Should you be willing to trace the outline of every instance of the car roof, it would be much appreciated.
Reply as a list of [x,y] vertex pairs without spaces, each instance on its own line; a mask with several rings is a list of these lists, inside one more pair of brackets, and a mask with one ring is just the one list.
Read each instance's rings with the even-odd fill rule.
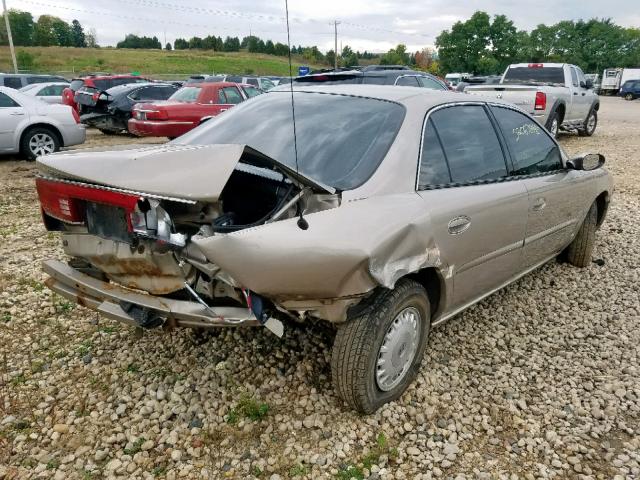
[[129,83],[109,88],[107,92],[111,94],[119,94],[119,93],[139,88],[143,87],[154,86],[175,86],[170,83],[160,82],[139,82],[137,83]]
[[[448,90],[437,90],[419,87],[382,85],[351,84],[335,85],[294,84],[293,88],[294,92],[304,92],[342,95],[383,100],[399,103],[408,106],[418,106],[422,108],[429,108],[445,104],[471,102],[489,102],[512,106],[509,102],[502,101],[493,97],[488,97],[481,95],[475,95],[471,96],[465,93]],[[289,92],[291,88],[279,86],[267,93],[268,95],[276,93]]]
[[568,64],[564,63],[556,63],[534,62],[530,62],[528,63],[518,63],[509,65],[509,67],[526,68],[533,64],[534,65],[541,65],[543,68],[548,67],[554,67],[558,68]]
[[213,88],[226,87],[233,86],[242,85],[242,84],[234,82],[221,81],[217,82],[206,82],[202,82],[192,83],[184,86],[186,87],[190,87]]

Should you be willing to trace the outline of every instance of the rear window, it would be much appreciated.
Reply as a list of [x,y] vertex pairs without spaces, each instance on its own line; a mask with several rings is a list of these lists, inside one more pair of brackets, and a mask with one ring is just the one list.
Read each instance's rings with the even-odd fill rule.
[[20,77],[15,77],[7,76],[5,77],[4,78],[4,86],[11,88],[18,89],[22,88],[22,81]]
[[77,80],[72,80],[72,81],[69,88],[74,91],[77,91],[84,83],[84,81],[80,79],[75,79]]
[[361,84],[363,79],[361,75],[346,74],[328,75],[318,74],[295,78],[293,82],[300,83],[320,83],[324,85],[349,84]]
[[[305,92],[295,92],[296,123],[298,162],[300,172],[317,181],[341,190],[353,189],[363,184],[376,170],[384,158],[404,120],[405,110],[402,105],[387,101],[361,97]],[[245,144],[296,170],[291,103],[291,94],[286,91],[273,91],[239,105],[175,140],[176,144]]]
[[170,100],[189,103],[193,103],[197,101],[199,95],[202,87],[188,86],[190,87],[184,87],[175,92],[169,99]]
[[539,84],[560,84],[564,85],[564,72],[562,67],[510,67],[506,72],[503,83]]

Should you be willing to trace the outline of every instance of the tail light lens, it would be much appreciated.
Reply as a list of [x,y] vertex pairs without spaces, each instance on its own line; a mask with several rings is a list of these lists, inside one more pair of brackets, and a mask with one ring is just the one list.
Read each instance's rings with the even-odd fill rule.
[[545,110],[546,108],[546,100],[547,102],[546,94],[543,92],[536,92],[534,109],[537,110]]
[[168,118],[168,114],[166,110],[148,110],[144,113],[146,113],[146,119],[151,120],[167,120]]
[[543,68],[543,64],[541,63],[530,63],[529,65],[528,63],[528,68]]
[[36,178],[36,186],[42,210],[46,214],[56,219],[67,223],[78,224],[84,223],[85,217],[84,201],[89,201],[123,208],[129,214],[133,212],[140,197],[133,195],[81,185],[62,182],[41,178]]
[[71,108],[73,117],[77,124],[81,123],[79,114],[75,108]]

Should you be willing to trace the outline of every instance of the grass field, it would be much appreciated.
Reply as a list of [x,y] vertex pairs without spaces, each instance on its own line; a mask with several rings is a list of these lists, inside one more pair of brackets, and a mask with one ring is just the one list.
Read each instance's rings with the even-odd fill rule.
[[[179,75],[201,73],[253,74],[262,75],[289,75],[288,61],[286,57],[238,52],[229,53],[200,50],[181,50],[177,51],[101,48],[95,49],[63,47],[16,47],[20,64],[20,57],[31,56],[33,60],[31,64],[18,65],[20,69],[45,73],[60,73],[68,77],[85,72],[92,72],[96,71],[118,73],[138,72],[144,75]],[[0,49],[0,72],[12,72],[12,66],[9,48],[3,45]],[[296,57],[293,65],[295,75],[299,66],[306,63],[302,57]],[[29,55],[20,55],[21,50]]]

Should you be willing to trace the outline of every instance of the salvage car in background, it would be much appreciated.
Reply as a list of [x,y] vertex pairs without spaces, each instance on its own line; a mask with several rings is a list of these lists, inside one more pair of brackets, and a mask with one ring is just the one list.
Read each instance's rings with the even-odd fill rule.
[[97,97],[102,92],[115,86],[131,83],[144,83],[150,80],[133,74],[120,74],[116,75],[108,74],[100,74],[98,75],[90,75],[83,77],[73,79],[69,87],[63,91],[63,103],[72,107],[82,114],[81,107],[77,102],[84,103],[84,97]]
[[[447,86],[442,80],[428,73],[410,70],[406,67],[402,68],[370,68],[366,67],[360,70],[346,70],[342,69],[316,73],[304,76],[295,77],[293,81],[295,85],[314,84],[333,85],[348,84],[381,85],[410,86],[427,88],[437,90],[448,90]],[[290,85],[286,81],[283,85]]]
[[83,113],[80,118],[82,122],[88,126],[94,127],[106,134],[115,134],[127,130],[128,122],[131,117],[133,106],[137,104],[142,105],[149,102],[167,100],[180,88],[176,85],[168,83],[152,83],[140,83],[126,84],[110,88],[103,92],[95,98],[89,97],[83,99]]
[[62,93],[64,89],[69,87],[69,82],[52,82],[50,83],[34,83],[19,89],[20,92],[26,95],[34,97],[47,103],[56,104],[62,104]]
[[174,138],[179,136],[249,98],[259,95],[261,91],[250,85],[241,85],[225,82],[189,84],[178,90],[167,101],[135,105],[133,109],[132,116],[128,123],[129,132],[138,136],[157,136]]
[[629,80],[624,83],[620,89],[618,95],[630,101],[640,97],[640,79],[638,80]]
[[68,82],[65,78],[60,76],[50,75],[24,74],[10,74],[0,73],[0,85],[14,89],[20,89],[28,85],[36,83],[61,82]]
[[37,187],[47,230],[60,232],[69,263],[53,260],[45,261],[49,289],[128,325],[208,328],[263,325],[281,336],[283,318],[328,320],[338,327],[331,362],[335,391],[353,408],[367,413],[400,396],[418,372],[431,328],[560,254],[580,268],[590,264],[596,229],[602,224],[612,193],[612,180],[597,153],[569,159],[554,139],[532,117],[509,104],[419,88],[345,85],[295,88],[296,144],[292,130],[292,93],[277,90],[244,103],[168,144],[114,151],[64,153],[40,159]]
[[591,81],[586,79],[581,69],[574,65],[558,63],[524,63],[510,65],[506,70],[499,85],[469,86],[465,88],[465,93],[489,95],[508,101],[524,109],[549,130],[556,137],[559,131],[577,131],[580,136],[592,136],[596,129],[598,120],[599,98],[593,91]]
[[32,96],[25,95],[16,90],[6,87],[0,87],[0,153],[18,153],[30,160],[34,160],[37,156],[50,154],[57,151],[62,147],[80,144],[85,141],[85,127],[80,124],[78,114],[68,106],[45,103]]

